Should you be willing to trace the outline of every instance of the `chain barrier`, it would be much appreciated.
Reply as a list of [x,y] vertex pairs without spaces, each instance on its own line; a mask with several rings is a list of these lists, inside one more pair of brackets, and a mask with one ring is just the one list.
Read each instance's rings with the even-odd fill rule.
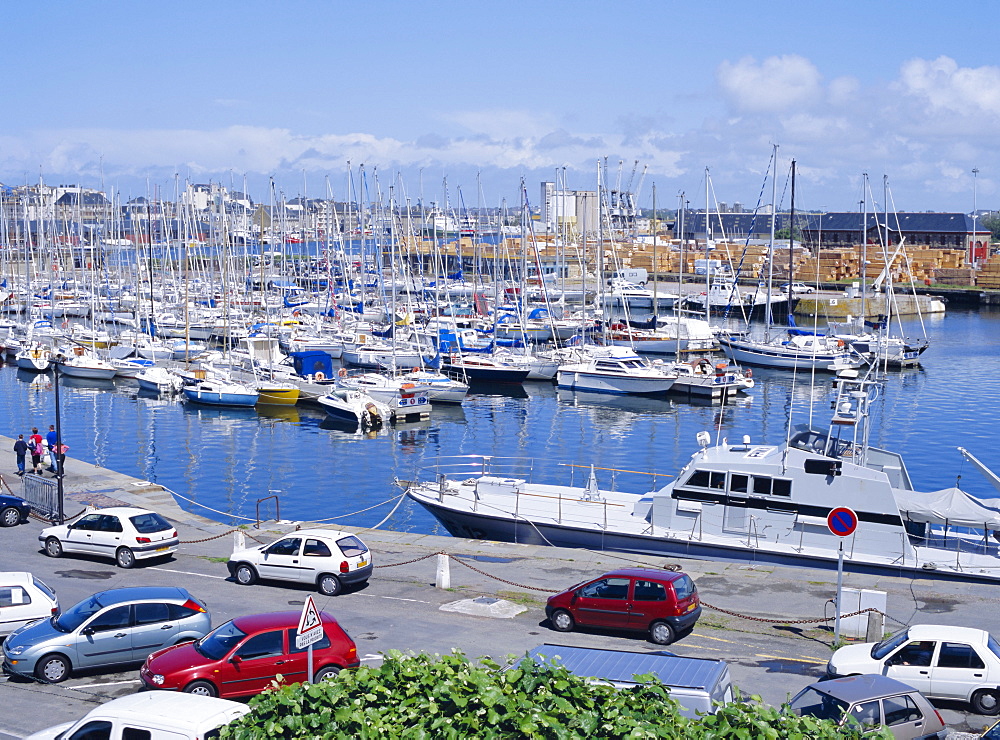
[[[789,620],[781,618],[765,618],[752,616],[721,608],[701,600],[702,606],[715,611],[746,620],[764,623],[788,625],[801,624],[817,624],[835,621],[836,616],[795,620]],[[872,612],[877,613],[890,620],[902,625],[906,624],[875,608],[868,608],[839,616],[842,619]]]
[[410,564],[425,560],[440,554],[448,554],[443,552],[436,552],[410,560],[401,562],[373,566],[373,569],[386,568]]
[[244,530],[238,528],[234,528],[222,533],[201,539],[193,540],[180,540],[178,544],[197,544],[206,542],[221,538],[233,533],[236,532],[242,531],[246,537],[260,544],[264,544],[264,542]]
[[484,576],[515,587],[544,592],[549,593],[559,593],[561,589],[550,589],[525,585],[495,576],[473,566],[463,560],[457,556],[447,553],[439,553],[448,555],[449,558]]

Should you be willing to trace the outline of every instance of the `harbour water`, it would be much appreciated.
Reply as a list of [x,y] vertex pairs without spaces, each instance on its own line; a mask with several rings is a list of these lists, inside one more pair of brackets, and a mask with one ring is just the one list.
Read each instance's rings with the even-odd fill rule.
[[[254,518],[259,500],[277,495],[282,519],[340,521],[356,526],[371,526],[386,517],[400,492],[392,479],[411,479],[416,468],[444,455],[490,455],[534,458],[534,478],[551,482],[582,481],[594,464],[601,487],[635,491],[649,490],[651,478],[630,471],[673,475],[697,448],[694,435],[701,430],[735,441],[748,433],[755,442],[774,443],[784,440],[789,413],[793,424],[807,422],[811,410],[818,425],[825,426],[829,415],[830,375],[819,374],[813,387],[808,373],[754,370],[757,387],[745,398],[724,406],[696,405],[677,400],[621,397],[559,391],[551,384],[527,383],[522,387],[476,389],[461,407],[437,405],[429,421],[367,435],[346,430],[327,421],[322,411],[309,408],[238,410],[208,408],[139,393],[135,382],[96,383],[63,378],[60,387],[62,432],[70,456],[162,485],[180,495],[182,507],[230,523]],[[1000,496],[956,450],[960,445],[1000,472],[1000,450],[993,433],[1000,414],[1000,311],[952,309],[925,321],[931,347],[923,357],[923,367],[888,374],[881,411],[874,419],[870,443],[902,452],[917,489],[935,490],[960,484],[971,494],[988,498]],[[55,405],[50,376],[33,377],[8,364],[0,372],[0,431],[10,437],[54,421]],[[406,500],[384,526],[402,531],[444,533],[431,516]],[[275,516],[274,499],[259,504],[266,519]],[[920,334],[918,321],[904,323],[906,335]]]

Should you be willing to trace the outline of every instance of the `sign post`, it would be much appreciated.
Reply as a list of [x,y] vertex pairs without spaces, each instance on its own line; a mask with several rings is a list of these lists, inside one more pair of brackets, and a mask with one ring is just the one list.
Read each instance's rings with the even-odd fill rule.
[[313,681],[313,644],[321,640],[324,634],[322,622],[312,596],[306,598],[300,618],[295,640],[297,649],[307,648],[307,674],[306,683]]
[[857,514],[851,509],[846,507],[837,507],[830,511],[827,518],[827,524],[831,533],[841,538],[839,543],[835,628],[834,643],[839,645],[840,635],[843,575],[843,563],[844,553],[843,538],[850,536],[855,532],[858,524]]

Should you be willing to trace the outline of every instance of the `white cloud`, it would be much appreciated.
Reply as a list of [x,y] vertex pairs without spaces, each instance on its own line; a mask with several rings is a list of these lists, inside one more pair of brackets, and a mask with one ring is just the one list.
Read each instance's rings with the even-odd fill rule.
[[753,112],[779,112],[798,106],[815,102],[821,95],[821,76],[818,69],[809,60],[797,55],[785,55],[766,58],[760,64],[753,57],[745,57],[734,63],[724,61],[718,66],[716,78],[721,89],[732,105],[739,110]]
[[955,60],[945,56],[941,56],[934,60],[912,59],[903,64],[900,71],[900,79],[895,87],[904,95],[911,96],[927,103],[934,109],[964,115],[989,114],[995,116],[1000,114],[1000,67],[986,66],[975,68],[961,68]]

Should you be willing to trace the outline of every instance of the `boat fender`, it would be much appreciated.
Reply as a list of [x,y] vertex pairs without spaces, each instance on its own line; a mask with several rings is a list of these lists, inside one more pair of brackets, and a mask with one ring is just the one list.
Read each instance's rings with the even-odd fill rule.
[[744,377],[748,379],[752,378],[753,374],[752,373],[752,369],[747,367],[744,371]]
[[340,368],[338,371],[338,377],[343,378],[347,377],[348,373],[348,371],[344,368]]
[[325,374],[321,371],[317,371],[313,376],[313,380],[317,382],[325,380],[326,378]]

